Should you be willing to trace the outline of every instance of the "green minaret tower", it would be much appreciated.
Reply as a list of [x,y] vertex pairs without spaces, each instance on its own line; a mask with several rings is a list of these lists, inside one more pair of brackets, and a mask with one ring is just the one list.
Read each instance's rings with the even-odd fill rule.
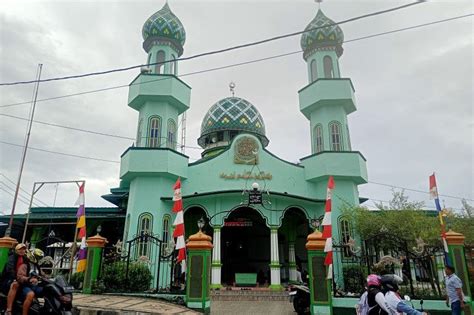
[[[303,57],[308,66],[308,72],[309,84],[299,91],[300,110],[310,122],[312,155],[302,159],[302,163],[307,170],[306,179],[317,184],[321,192],[325,194],[328,177],[332,175],[335,179],[336,185],[333,196],[332,224],[333,228],[333,241],[338,242],[347,242],[347,233],[341,231],[341,208],[345,205],[359,205],[358,185],[367,182],[366,160],[360,152],[352,150],[349,131],[347,116],[356,110],[353,84],[349,78],[342,78],[339,63],[339,59],[343,52],[342,44],[344,39],[343,33],[340,27],[318,10],[317,14],[307,27],[301,38],[301,46],[304,52]],[[321,199],[326,197],[322,194]]]
[[175,60],[182,55],[186,36],[184,28],[181,22],[172,12],[166,2],[162,9],[152,15],[145,23],[142,30],[143,40],[143,47],[148,55],[147,61],[148,67],[142,68],[141,74],[131,83],[129,93],[129,106],[139,111],[139,119],[136,143],[136,147],[161,147],[176,148],[178,116],[189,108],[190,87],[176,77],[178,72],[178,64]]

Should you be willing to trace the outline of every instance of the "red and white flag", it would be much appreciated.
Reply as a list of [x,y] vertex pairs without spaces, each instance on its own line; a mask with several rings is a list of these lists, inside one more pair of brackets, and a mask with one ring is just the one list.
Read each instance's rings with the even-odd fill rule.
[[176,215],[173,225],[174,225],[173,237],[176,238],[176,242],[175,249],[178,250],[177,263],[181,263],[181,269],[183,273],[186,272],[186,254],[185,235],[184,220],[182,199],[181,192],[181,182],[179,177],[173,187],[174,191],[173,200],[174,202],[172,210]]
[[332,279],[332,265],[333,261],[332,240],[332,225],[331,220],[332,198],[332,192],[335,187],[335,183],[333,178],[334,177],[330,176],[328,181],[327,190],[327,195],[325,207],[325,212],[324,217],[322,222],[323,228],[323,232],[322,237],[326,239],[324,251],[326,254],[324,265],[328,266],[327,279]]

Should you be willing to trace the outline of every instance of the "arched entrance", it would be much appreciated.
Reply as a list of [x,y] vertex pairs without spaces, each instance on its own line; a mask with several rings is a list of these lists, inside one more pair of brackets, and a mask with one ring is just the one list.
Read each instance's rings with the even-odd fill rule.
[[257,275],[257,281],[262,285],[269,283],[270,243],[270,231],[260,213],[254,209],[247,207],[243,207],[235,210],[231,213],[225,221],[221,232],[222,276],[222,282],[229,285],[233,285],[235,281],[235,273],[252,273]]

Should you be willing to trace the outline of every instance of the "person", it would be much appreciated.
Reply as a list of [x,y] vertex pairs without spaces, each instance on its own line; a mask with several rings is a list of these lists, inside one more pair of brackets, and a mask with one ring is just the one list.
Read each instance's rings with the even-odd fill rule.
[[446,301],[446,305],[451,308],[452,315],[461,315],[462,309],[465,307],[464,302],[464,298],[462,288],[462,282],[459,277],[455,274],[455,270],[453,266],[449,265],[445,265],[445,270],[446,276],[445,281],[445,285],[447,294]]
[[385,292],[385,298],[391,309],[404,314],[409,315],[429,315],[425,312],[418,311],[412,307],[411,307],[400,297],[399,292],[399,286],[403,281],[403,279],[397,275],[391,274],[386,275],[382,275],[381,280],[382,286]]
[[299,283],[304,283],[302,276],[302,274],[301,270],[299,266],[297,266],[296,271],[296,282]]
[[367,315],[397,315],[397,312],[389,306],[385,299],[385,297],[381,289],[381,277],[375,274],[372,274],[367,277],[367,300],[368,310]]
[[17,275],[18,270],[20,266],[27,262],[26,253],[26,245],[22,243],[16,245],[15,249],[13,254],[8,257],[7,263],[3,271],[2,278],[3,279],[2,286],[2,291],[7,297],[7,302],[6,315],[12,315],[12,309],[20,284],[16,281]]
[[34,298],[40,296],[42,292],[42,288],[38,286],[39,277],[44,275],[41,270],[39,265],[39,261],[44,257],[44,252],[40,249],[37,248],[27,252],[27,256],[28,260],[19,267],[17,274],[17,280],[22,286],[22,294],[23,306],[22,315],[28,315],[28,313]]

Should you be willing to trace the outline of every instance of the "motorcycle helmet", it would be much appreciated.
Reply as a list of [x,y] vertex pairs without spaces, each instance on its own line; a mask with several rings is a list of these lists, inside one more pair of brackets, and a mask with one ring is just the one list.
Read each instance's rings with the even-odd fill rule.
[[399,286],[403,281],[403,279],[397,275],[393,274],[389,274],[387,275],[383,275],[381,278],[381,283],[383,288],[387,291],[393,291],[395,292],[399,290]]
[[34,263],[39,263],[40,260],[44,257],[44,253],[41,249],[37,248],[36,248],[29,251],[28,250],[27,256],[30,261]]
[[379,276],[375,274],[369,274],[367,278],[367,286],[380,286],[381,284],[381,280],[380,276]]

